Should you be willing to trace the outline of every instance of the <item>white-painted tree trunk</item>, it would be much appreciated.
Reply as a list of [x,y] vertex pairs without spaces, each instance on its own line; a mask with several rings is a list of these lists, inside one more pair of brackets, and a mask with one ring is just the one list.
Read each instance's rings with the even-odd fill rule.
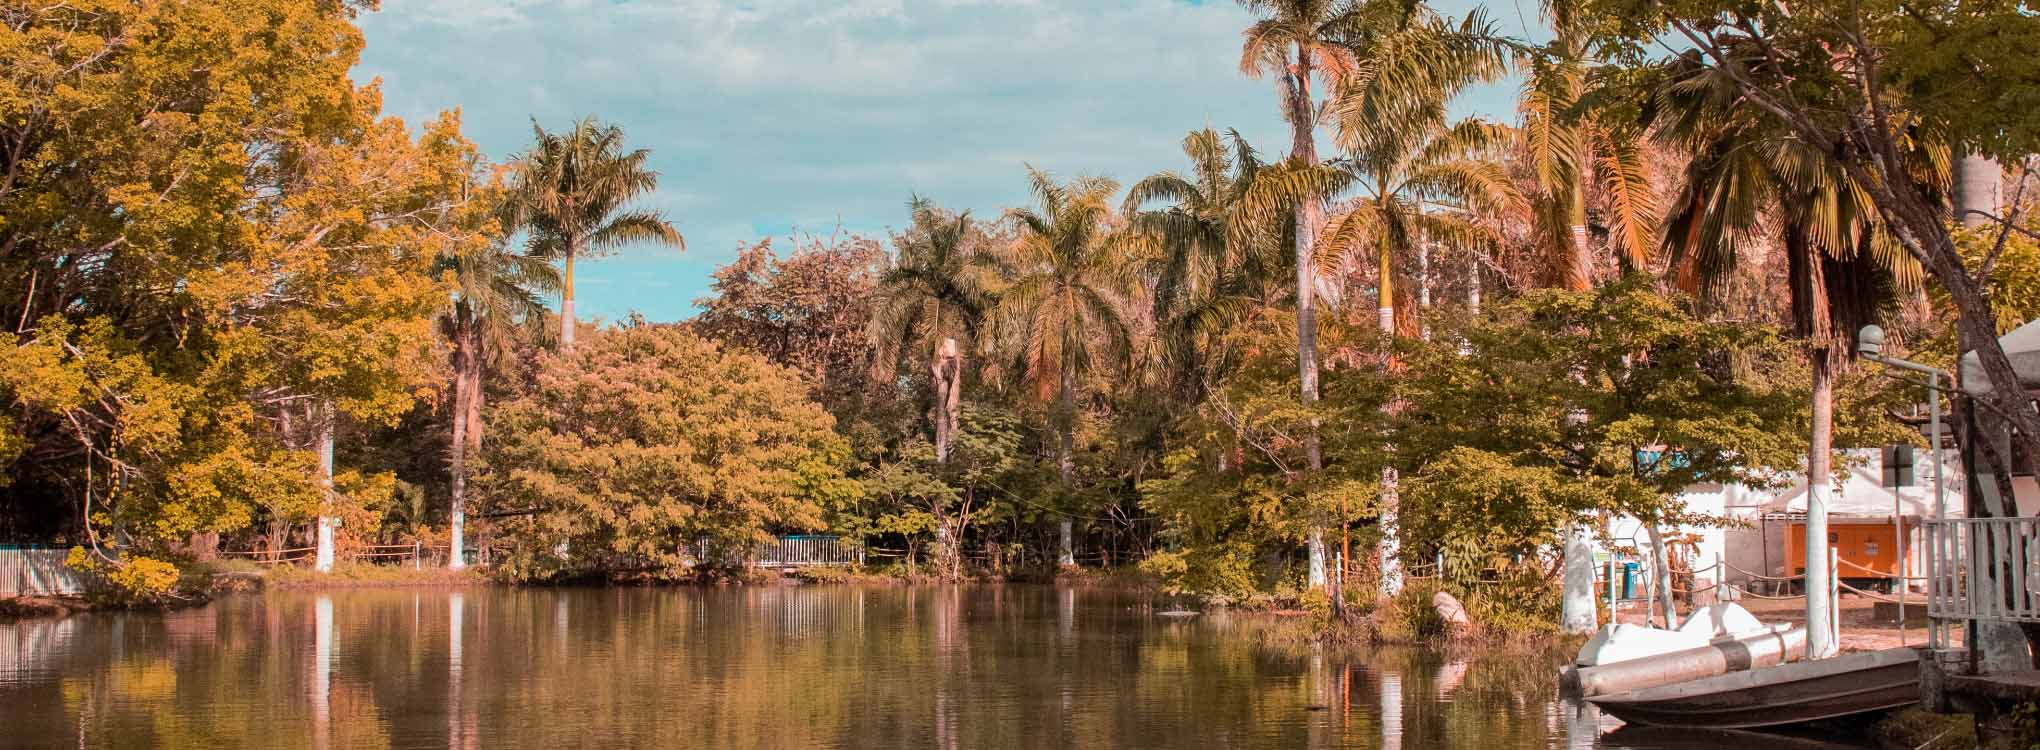
[[1561,624],[1563,632],[1570,634],[1592,633],[1598,626],[1597,604],[1593,587],[1595,576],[1595,563],[1588,541],[1588,532],[1583,524],[1575,523],[1566,528],[1564,536],[1563,559],[1563,584],[1561,608]]
[[1074,558],[1073,539],[1073,525],[1071,519],[1063,518],[1058,523],[1059,544],[1058,565],[1065,568],[1075,567],[1076,563]]
[[[1383,467],[1380,477],[1378,521],[1382,537],[1377,549],[1377,563],[1380,571],[1379,594],[1385,598],[1400,595],[1404,581],[1400,563],[1399,496],[1397,489],[1398,475],[1393,467]],[[1390,278],[1391,269],[1385,251],[1380,266],[1380,298],[1378,302],[1378,326],[1384,337],[1392,337],[1395,332],[1393,293]]]
[[315,571],[330,572],[335,565],[335,542],[334,535],[336,520],[333,514],[334,494],[333,487],[334,465],[334,414],[331,404],[326,404],[319,409],[317,429],[319,461],[318,478],[321,494],[321,502],[316,531]]
[[1807,654],[1810,659],[1829,658],[1838,652],[1838,645],[1831,639],[1833,610],[1829,595],[1829,576],[1828,512],[1832,496],[1831,477],[1825,472],[1817,473],[1809,472],[1804,547],[1805,554],[1804,585],[1806,596],[1807,630],[1808,637]]
[[1322,529],[1313,528],[1307,536],[1308,558],[1307,585],[1313,589],[1323,589],[1328,581],[1326,553]]

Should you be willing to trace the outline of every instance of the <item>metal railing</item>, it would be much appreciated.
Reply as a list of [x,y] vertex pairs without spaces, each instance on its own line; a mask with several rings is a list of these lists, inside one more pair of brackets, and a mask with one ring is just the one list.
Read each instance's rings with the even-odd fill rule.
[[862,564],[863,548],[846,543],[837,536],[781,536],[770,542],[761,543],[750,549],[747,556],[727,547],[702,540],[693,545],[690,551],[697,561],[716,562],[733,567],[745,564],[761,568],[789,568],[847,566]]
[[87,574],[66,566],[69,549],[37,548],[33,549],[0,549],[0,597],[41,596],[83,593],[89,582]]
[[1927,545],[1928,613],[1932,621],[1931,643],[1938,648],[1948,646],[1948,628],[1955,621],[2040,622],[2040,537],[2040,517],[2013,517],[1930,520],[1923,523]]

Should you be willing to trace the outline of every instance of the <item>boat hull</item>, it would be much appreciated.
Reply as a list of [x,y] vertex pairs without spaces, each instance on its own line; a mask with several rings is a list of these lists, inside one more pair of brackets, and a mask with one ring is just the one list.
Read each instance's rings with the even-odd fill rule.
[[1875,712],[1917,703],[1920,699],[1917,651],[1907,648],[1858,654],[1733,673],[1676,684],[1587,698],[1603,711],[1629,724],[1682,728],[1748,729],[1792,725]]

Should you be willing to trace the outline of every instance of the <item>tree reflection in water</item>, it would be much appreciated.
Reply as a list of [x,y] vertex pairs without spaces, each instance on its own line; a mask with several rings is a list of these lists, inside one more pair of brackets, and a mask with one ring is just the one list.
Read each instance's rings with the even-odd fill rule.
[[606,747],[1063,747],[1572,748],[1619,747],[1598,716],[1557,698],[1555,656],[1494,649],[1384,649],[1359,653],[1309,647],[1296,620],[1223,612],[1167,619],[1138,597],[1096,590],[987,584],[957,587],[501,588],[287,592],[226,598],[207,607],[165,614],[101,614],[0,625],[0,705],[8,708],[0,745],[109,747],[552,748],[602,743]]

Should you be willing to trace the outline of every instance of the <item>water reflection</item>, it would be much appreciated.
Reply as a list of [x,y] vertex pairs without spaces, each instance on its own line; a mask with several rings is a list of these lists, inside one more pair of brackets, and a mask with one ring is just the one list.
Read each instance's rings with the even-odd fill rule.
[[0,625],[0,747],[256,747],[517,749],[567,747],[1057,747],[1566,748],[1720,747],[1719,737],[1690,742],[1662,734],[1606,733],[1615,723],[1556,697],[1551,657],[1391,648],[1358,656],[1300,646],[1294,621],[1218,613],[1187,619],[1161,618],[1136,598],[1065,588],[991,586],[926,588],[536,589],[368,590],[238,597],[168,615],[102,614]]

